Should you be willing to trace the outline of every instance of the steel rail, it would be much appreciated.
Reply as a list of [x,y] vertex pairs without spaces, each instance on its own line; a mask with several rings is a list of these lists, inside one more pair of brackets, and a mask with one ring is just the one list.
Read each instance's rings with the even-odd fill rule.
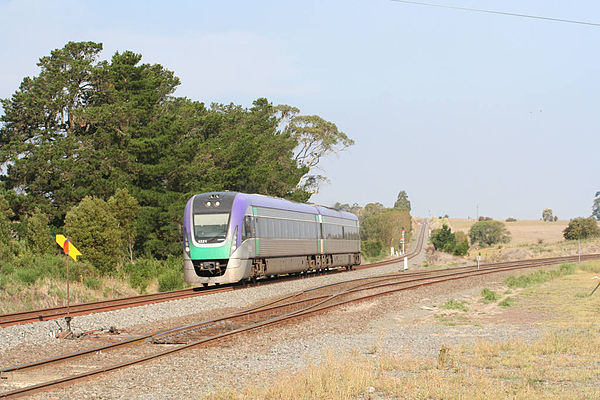
[[[420,277],[412,281],[421,281],[399,288],[391,289],[329,304],[324,304],[342,296],[370,290],[380,289],[385,287],[412,282],[403,281],[372,285],[366,284],[328,296],[316,296],[312,298],[293,302],[297,304],[304,302],[322,299],[320,303],[311,305],[300,310],[272,318],[205,338],[174,348],[143,357],[135,360],[131,360],[79,374],[42,383],[0,394],[0,398],[4,398],[34,393],[54,386],[66,384],[128,366],[141,363],[187,349],[196,346],[273,324],[298,318],[354,302],[362,301],[404,290],[408,290],[443,282],[488,274],[526,268],[533,268],[545,265],[555,264],[561,260],[546,260],[542,263],[534,262],[512,266],[505,266],[468,271],[445,271],[446,273],[439,276]],[[291,305],[292,303],[278,305],[277,308]],[[238,317],[246,314],[238,313]],[[392,278],[385,275],[385,279]]]
[[[69,316],[75,316],[84,315],[92,313],[108,311],[167,301],[177,300],[185,298],[211,294],[244,288],[247,286],[235,285],[231,284],[215,288],[189,288],[181,290],[135,296],[117,299],[106,300],[72,305],[69,308]],[[47,308],[0,315],[0,327],[6,327],[14,325],[62,318],[66,316],[68,310],[66,306]],[[425,223],[423,223],[421,229],[418,241],[417,248],[411,253],[407,255],[410,260],[412,258],[421,251],[425,229]],[[354,269],[372,268],[397,262],[400,257],[382,262],[368,264]],[[287,279],[298,279],[298,277],[290,277],[286,276],[276,280],[265,280],[256,282],[256,286],[276,282]],[[327,271],[330,272],[339,272],[340,270]]]
[[[157,334],[134,338],[119,344],[108,345],[101,348],[89,349],[87,353],[124,344],[142,340],[151,337],[165,336],[188,329],[215,322],[245,316],[256,313],[303,303],[321,300],[318,304],[309,306],[304,309],[287,314],[288,316],[303,315],[307,312],[314,312],[353,301],[363,300],[384,294],[404,290],[412,289],[445,281],[517,269],[530,268],[553,264],[563,260],[546,260],[542,263],[538,262],[530,262],[526,265],[506,266],[468,271],[438,270],[431,272],[443,274],[436,276],[427,276],[406,280],[407,276],[402,274],[397,274],[371,278],[379,281],[366,283],[330,296],[322,295],[265,308],[265,305],[241,312],[236,313],[216,319],[169,330]],[[332,305],[324,306],[324,304],[340,296],[368,290],[378,289],[389,286],[395,286],[412,282],[412,285],[383,292],[379,294],[366,296]],[[30,367],[36,364],[17,366],[20,368],[5,368],[1,372],[6,372]],[[316,288],[312,288],[300,293],[306,293],[321,288],[325,288],[331,285],[324,285]],[[382,284],[383,281],[397,279],[405,279],[400,281]],[[288,299],[298,296],[298,293],[284,297]],[[266,305],[280,302],[284,299],[279,299],[271,302]],[[155,357],[158,355],[145,357],[144,361]],[[96,371],[108,371],[107,367]],[[361,279],[342,282],[346,283],[361,280]],[[119,365],[133,365],[129,362]],[[90,375],[86,373],[77,379]],[[61,359],[57,358],[51,361]],[[422,281],[419,283],[413,282]]]

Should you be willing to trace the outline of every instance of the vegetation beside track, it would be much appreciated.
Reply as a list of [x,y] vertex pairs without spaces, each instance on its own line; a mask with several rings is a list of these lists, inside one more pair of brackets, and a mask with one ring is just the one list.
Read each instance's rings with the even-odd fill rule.
[[[135,264],[127,263],[111,274],[101,274],[88,263],[83,261],[69,262],[70,288],[70,300],[72,304],[134,296],[139,294],[180,289],[186,285],[183,279],[183,263],[180,257],[170,257],[162,261],[151,259],[138,259]],[[66,305],[66,267],[65,256],[51,255],[47,254],[38,256],[29,254],[11,263],[1,264],[0,283],[0,314]]]
[[[504,222],[505,227],[510,233],[511,240],[507,243],[499,243],[489,246],[475,246],[471,245],[464,257],[458,257],[439,251],[429,250],[426,266],[458,266],[476,263],[476,257],[480,256],[483,262],[491,262],[572,255],[576,254],[581,248],[581,255],[600,252],[600,238],[581,239],[581,241],[565,240],[562,233],[569,221],[546,222],[535,220],[522,220],[512,222]],[[463,219],[441,218],[434,218],[431,222],[433,230],[441,228],[444,224],[451,228],[453,233],[465,236],[476,221]]]
[[[541,332],[537,340],[528,341],[518,337],[503,341],[481,340],[473,344],[443,345],[437,357],[425,358],[408,357],[404,354],[382,354],[377,350],[383,346],[373,345],[375,351],[371,354],[355,351],[351,354],[327,353],[321,363],[315,363],[295,373],[284,373],[273,384],[266,386],[251,385],[240,391],[224,391],[211,396],[212,400],[237,399],[294,399],[298,398],[349,399],[407,398],[416,399],[442,398],[447,399],[536,399],[599,398],[600,388],[597,383],[600,376],[600,322],[597,317],[600,306],[600,292],[590,295],[598,280],[596,274],[600,273],[600,263],[596,261],[579,265],[567,264],[556,269],[550,280],[532,278],[532,274],[524,274],[522,280],[529,282],[526,288],[512,289],[498,298],[511,299],[513,306],[494,310],[504,316],[517,316],[509,323],[517,325],[533,325]],[[534,321],[520,313],[529,310],[539,317]],[[470,310],[459,314],[476,317],[477,311]],[[474,322],[467,317],[459,323],[470,325]],[[482,292],[482,301],[490,296],[491,291]]]

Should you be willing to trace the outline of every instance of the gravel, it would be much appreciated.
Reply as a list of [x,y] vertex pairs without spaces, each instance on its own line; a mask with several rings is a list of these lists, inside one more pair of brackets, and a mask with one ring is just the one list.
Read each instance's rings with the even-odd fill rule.
[[[433,318],[438,306],[449,299],[477,299],[482,288],[498,286],[506,276],[521,273],[517,271],[476,277],[443,283],[381,297],[371,301],[348,305],[303,320],[298,323],[262,329],[210,347],[196,348],[140,365],[113,372],[104,377],[53,391],[39,394],[36,398],[166,399],[197,398],[224,388],[240,388],[249,383],[262,384],[273,381],[282,373],[300,370],[311,362],[317,362],[329,353],[341,355],[356,351],[366,355],[396,354],[423,357],[436,357],[442,347],[485,339],[502,341],[517,337],[526,342],[537,339],[539,331],[531,324],[515,321],[503,322],[499,319],[479,325],[444,326]],[[122,329],[149,324],[160,325],[165,318],[181,317],[226,308],[240,308],[270,297],[278,296],[329,283],[399,271],[403,264],[399,263],[381,267],[266,285],[254,288],[221,293],[133,308],[75,317],[72,323],[75,333],[97,329],[107,329],[112,326]],[[59,342],[51,336],[58,328],[58,322],[50,321],[0,329],[0,350],[10,350],[12,357],[38,345],[49,353],[55,351],[52,344]],[[408,264],[411,271],[422,262],[423,255]],[[25,342],[29,343],[20,350],[17,346]]]
[[[100,329],[107,330],[113,327],[121,330],[138,325],[147,324],[167,318],[178,317],[205,312],[225,307],[242,308],[262,299],[304,290],[311,287],[352,279],[399,271],[400,263],[387,266],[341,273],[291,281],[269,284],[258,287],[208,295],[124,309],[73,317],[71,327],[74,334]],[[66,324],[63,319],[43,321],[22,325],[17,325],[0,328],[0,350],[7,350],[21,344],[26,343],[38,345],[54,341],[57,333],[66,329]]]

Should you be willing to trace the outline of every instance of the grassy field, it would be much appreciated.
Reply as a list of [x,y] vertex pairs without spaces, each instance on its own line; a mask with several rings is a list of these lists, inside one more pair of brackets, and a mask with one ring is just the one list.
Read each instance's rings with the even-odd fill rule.
[[[325,355],[324,361],[294,373],[285,373],[265,386],[250,386],[239,392],[226,391],[215,394],[213,400],[236,399],[372,399],[392,398],[413,399],[593,399],[600,398],[600,292],[590,297],[590,292],[597,283],[600,263],[584,263],[579,269],[574,265],[566,265],[551,272],[527,274],[504,283],[511,289],[501,293],[482,291],[481,298],[473,304],[459,304],[449,302],[439,306],[446,311],[453,308],[460,316],[460,324],[471,325],[481,313],[475,310],[483,304],[495,306],[518,319],[513,324],[534,325],[543,332],[538,340],[527,342],[517,338],[504,341],[482,340],[476,343],[441,347],[437,358],[410,358],[402,354],[388,354],[370,355],[356,351],[351,354],[339,354],[333,351]],[[532,315],[536,315],[536,319],[527,319]]]
[[[528,243],[534,243],[541,240],[550,243],[564,241],[563,231],[567,226],[569,221],[561,220],[554,222],[544,222],[540,220],[519,220],[514,222],[504,222],[506,227],[511,232],[511,244],[516,245]],[[473,220],[451,218],[447,220],[449,225],[453,231],[461,231],[468,234],[469,228],[477,221]]]

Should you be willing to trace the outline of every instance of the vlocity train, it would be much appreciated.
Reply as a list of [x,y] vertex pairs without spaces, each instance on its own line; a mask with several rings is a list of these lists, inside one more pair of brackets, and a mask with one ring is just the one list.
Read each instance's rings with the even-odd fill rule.
[[351,267],[360,264],[360,242],[358,218],[352,213],[336,211],[328,208],[260,195],[234,192],[212,192],[194,195],[186,204],[184,216],[184,275],[186,283],[203,285],[231,283],[270,276],[320,270],[335,267]]

